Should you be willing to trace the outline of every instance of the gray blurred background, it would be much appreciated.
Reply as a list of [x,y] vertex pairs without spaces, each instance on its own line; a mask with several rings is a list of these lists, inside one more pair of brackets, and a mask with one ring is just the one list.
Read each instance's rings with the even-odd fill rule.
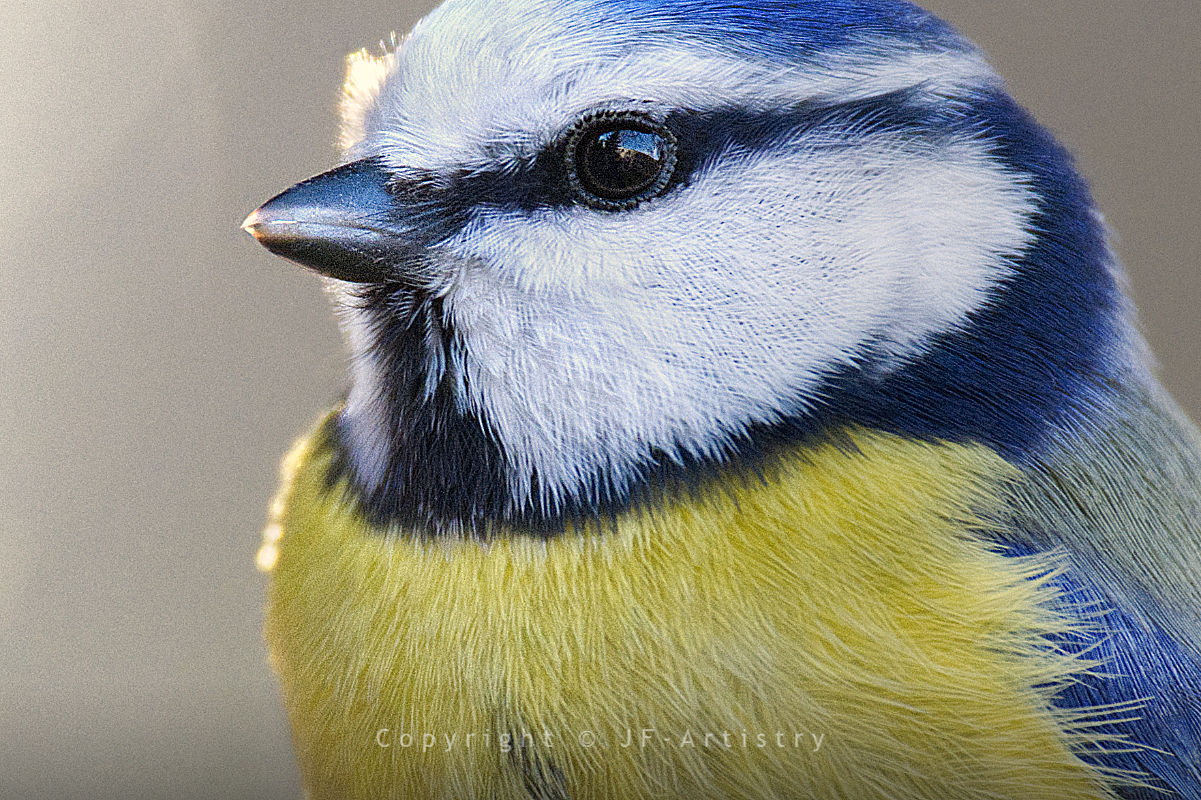
[[[409,27],[432,2],[218,2],[200,6],[175,0],[3,0],[0,51],[0,435],[5,457],[0,466],[0,799],[297,798],[299,793],[286,727],[259,633],[264,582],[251,564],[280,454],[343,387],[340,339],[316,278],[271,256],[237,229],[245,214],[276,191],[334,164],[335,105],[345,54]],[[1201,415],[1201,322],[1195,310],[1201,295],[1201,4],[1195,0],[1125,1],[940,0],[926,3],[984,45],[1016,94],[1075,149],[1119,240],[1145,326],[1169,386],[1195,418]]]

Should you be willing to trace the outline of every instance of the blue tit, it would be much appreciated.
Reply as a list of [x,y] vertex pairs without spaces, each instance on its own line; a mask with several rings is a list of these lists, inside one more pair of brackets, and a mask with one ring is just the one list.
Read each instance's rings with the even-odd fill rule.
[[342,165],[277,195],[244,224],[269,250],[323,274],[352,355],[350,392],[288,455],[259,561],[271,574],[265,628],[309,798],[560,800],[663,798],[982,800],[1201,798],[1201,439],[1154,377],[1102,220],[1068,153],[1013,100],[979,51],[944,22],[900,0],[449,0],[392,47],[351,56],[342,104]]

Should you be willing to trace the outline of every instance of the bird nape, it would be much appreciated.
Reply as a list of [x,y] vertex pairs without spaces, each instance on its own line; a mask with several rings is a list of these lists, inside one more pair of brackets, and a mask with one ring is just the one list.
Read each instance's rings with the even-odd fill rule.
[[1201,797],[1201,437],[1156,381],[1092,196],[1066,151],[1011,98],[978,49],[937,17],[899,0],[695,0],[448,0],[390,49],[351,55],[343,98],[342,165],[295,186],[254,211],[243,227],[270,250],[322,274],[352,353],[350,393],[289,454],[259,561],[272,574],[265,627],[309,798],[673,798],[1032,799]]

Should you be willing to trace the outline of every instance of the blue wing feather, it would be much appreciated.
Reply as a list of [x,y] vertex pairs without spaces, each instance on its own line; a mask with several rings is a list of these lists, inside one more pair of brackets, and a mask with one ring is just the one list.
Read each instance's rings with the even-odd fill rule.
[[1150,381],[1140,387],[1126,385],[1101,402],[1093,401],[1081,424],[1054,432],[1043,455],[1025,467],[1025,479],[1014,487],[1011,505],[1015,516],[1005,527],[1003,550],[1014,555],[1059,552],[1065,555],[1066,571],[1057,578],[1064,612],[1091,620],[1090,630],[1064,638],[1058,645],[1102,664],[1060,693],[1057,703],[1071,710],[1110,709],[1114,713],[1093,715],[1097,730],[1111,742],[1087,757],[1107,770],[1139,775],[1153,788],[1127,787],[1120,794],[1128,800],[1174,797],[1201,800],[1201,437],[1162,390]]
[[[1147,782],[1147,786],[1128,785],[1117,792],[1125,800],[1160,800],[1171,795],[1192,800],[1201,797],[1201,659],[1198,654],[1139,613],[1115,605],[1115,598],[1082,568],[1070,568],[1054,581],[1060,590],[1063,610],[1094,622],[1084,632],[1063,637],[1057,644],[1065,650],[1102,664],[1069,685],[1057,696],[1057,706],[1093,716],[1097,723],[1091,729],[1103,735],[1106,745],[1084,755],[1089,761],[1111,772]],[[1014,555],[1030,555],[1034,551],[1015,547],[1008,550]]]

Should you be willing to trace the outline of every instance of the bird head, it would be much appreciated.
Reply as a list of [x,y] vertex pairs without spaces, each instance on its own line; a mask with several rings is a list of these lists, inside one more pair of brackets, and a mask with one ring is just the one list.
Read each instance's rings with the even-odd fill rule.
[[891,0],[694,0],[449,0],[384,53],[352,55],[342,101],[344,165],[291,188],[252,214],[245,226],[269,249],[326,275],[353,355],[352,387],[339,421],[341,468],[377,518],[443,528],[499,522],[547,523],[629,505],[655,486],[753,462],[778,450],[855,424],[928,439],[979,440],[1017,459],[1036,450],[1047,429],[1088,408],[1088,397],[1131,362],[1115,271],[1092,201],[1062,148],[1013,101],[977,49],[944,23],[908,3]]

